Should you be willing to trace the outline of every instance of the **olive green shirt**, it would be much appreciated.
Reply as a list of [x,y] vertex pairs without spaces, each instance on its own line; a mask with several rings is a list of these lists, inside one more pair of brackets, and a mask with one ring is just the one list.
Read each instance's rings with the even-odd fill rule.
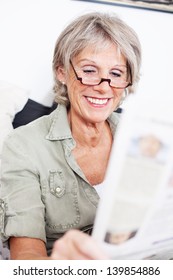
[[[10,236],[38,238],[44,241],[46,244],[48,254],[50,254],[54,241],[62,236],[69,229],[74,228],[86,231],[92,226],[94,220],[99,199],[97,192],[88,181],[72,155],[72,151],[75,146],[75,142],[72,136],[67,117],[66,107],[62,105],[58,105],[57,109],[47,116],[43,116],[27,125],[15,129],[9,136],[4,145],[2,156],[2,182],[0,200],[0,228],[2,241],[6,241]],[[118,113],[113,113],[108,120],[113,135],[114,135],[119,119]]]

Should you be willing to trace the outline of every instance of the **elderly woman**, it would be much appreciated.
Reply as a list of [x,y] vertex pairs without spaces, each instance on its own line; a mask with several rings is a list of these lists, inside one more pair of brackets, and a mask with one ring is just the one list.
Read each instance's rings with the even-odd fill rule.
[[118,113],[114,112],[127,94],[133,92],[135,85],[139,79],[139,72],[141,60],[141,52],[139,40],[135,32],[125,23],[116,16],[102,13],[90,13],[79,17],[67,26],[57,40],[54,53],[53,66],[57,107],[49,116],[44,116],[29,124],[15,130],[6,141],[3,152],[2,176],[1,215],[2,227],[0,232],[5,243],[8,239],[12,259],[100,259],[107,258],[97,246],[96,242],[87,234],[91,231],[95,216],[110,155],[113,140],[119,120]]

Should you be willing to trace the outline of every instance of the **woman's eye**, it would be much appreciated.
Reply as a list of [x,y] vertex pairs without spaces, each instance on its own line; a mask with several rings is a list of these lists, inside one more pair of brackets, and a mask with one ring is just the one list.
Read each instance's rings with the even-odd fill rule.
[[89,74],[96,73],[96,71],[92,69],[83,69],[83,71],[85,74]]
[[119,72],[111,72],[111,75],[115,77],[121,77],[121,73]]

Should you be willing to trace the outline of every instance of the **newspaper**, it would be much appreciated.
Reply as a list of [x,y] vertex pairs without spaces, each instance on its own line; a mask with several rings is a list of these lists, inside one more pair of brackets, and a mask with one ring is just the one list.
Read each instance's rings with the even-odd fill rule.
[[162,97],[160,102],[154,98],[150,97],[145,97],[137,96],[129,98],[121,118],[120,124],[114,140],[112,151],[104,184],[104,194],[100,199],[98,210],[96,217],[93,231],[93,235],[101,244],[108,253],[112,259],[173,259],[173,108],[173,99],[164,101]]

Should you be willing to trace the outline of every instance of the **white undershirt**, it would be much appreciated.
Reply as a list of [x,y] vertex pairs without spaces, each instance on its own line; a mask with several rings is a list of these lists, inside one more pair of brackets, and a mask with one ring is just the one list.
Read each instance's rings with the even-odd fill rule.
[[97,192],[100,198],[103,194],[104,187],[104,183],[100,183],[102,184],[93,185],[93,186]]

